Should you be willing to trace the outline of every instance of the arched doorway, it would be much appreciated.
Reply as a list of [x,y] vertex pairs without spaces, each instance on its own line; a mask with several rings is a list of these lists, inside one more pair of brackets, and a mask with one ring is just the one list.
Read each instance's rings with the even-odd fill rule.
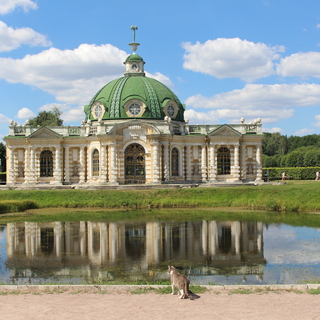
[[222,147],[218,149],[217,156],[217,163],[218,175],[223,175],[230,174],[231,163],[231,159],[230,150],[226,147]]
[[140,145],[135,143],[130,145],[125,149],[125,183],[128,184],[145,183],[145,152],[144,148]]
[[51,151],[49,150],[45,150],[41,152],[40,157],[40,177],[53,177],[53,155]]

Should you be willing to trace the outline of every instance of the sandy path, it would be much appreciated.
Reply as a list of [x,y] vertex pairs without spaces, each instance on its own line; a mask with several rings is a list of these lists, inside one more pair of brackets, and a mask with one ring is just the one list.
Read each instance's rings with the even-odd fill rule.
[[297,293],[284,291],[278,292],[274,291],[270,292],[243,294],[232,294],[227,290],[215,290],[200,294],[200,298],[192,301],[187,299],[183,300],[169,294],[161,295],[151,292],[143,294],[134,294],[113,289],[102,293],[67,291],[63,293],[53,293],[37,292],[22,294],[0,294],[0,319],[15,320],[44,319],[48,320],[65,319],[71,320],[126,319],[228,319],[287,319],[297,319],[301,320],[320,319],[320,296],[303,293]]

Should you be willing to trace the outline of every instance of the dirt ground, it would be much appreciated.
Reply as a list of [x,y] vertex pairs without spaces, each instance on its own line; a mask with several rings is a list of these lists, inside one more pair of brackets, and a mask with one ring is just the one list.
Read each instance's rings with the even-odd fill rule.
[[151,291],[140,294],[134,294],[132,290],[121,288],[109,288],[105,290],[57,290],[53,291],[37,290],[28,291],[0,290],[0,301],[1,319],[12,320],[44,319],[48,320],[65,319],[71,320],[128,319],[224,319],[270,319],[274,320],[289,319],[307,320],[312,319],[320,319],[320,296],[292,290],[270,291],[264,291],[245,294],[235,293],[231,290],[221,289],[210,290],[200,294],[196,300],[182,300],[170,294],[157,294]]

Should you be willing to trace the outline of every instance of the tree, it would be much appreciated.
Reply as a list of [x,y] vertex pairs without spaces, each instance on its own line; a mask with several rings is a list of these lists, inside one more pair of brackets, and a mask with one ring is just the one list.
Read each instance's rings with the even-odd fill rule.
[[0,166],[3,172],[7,171],[6,170],[6,146],[2,143],[0,143]]
[[309,167],[320,166],[320,151],[315,149],[313,149],[308,151],[307,151],[304,156],[304,165],[305,167]]
[[277,154],[284,155],[287,153],[287,137],[282,135],[279,133],[266,133],[264,134],[263,145],[263,152],[264,154],[269,156],[273,156]]
[[63,121],[60,117],[62,113],[59,108],[55,106],[49,111],[41,111],[36,117],[29,120],[28,124],[31,126],[62,126],[63,122]]

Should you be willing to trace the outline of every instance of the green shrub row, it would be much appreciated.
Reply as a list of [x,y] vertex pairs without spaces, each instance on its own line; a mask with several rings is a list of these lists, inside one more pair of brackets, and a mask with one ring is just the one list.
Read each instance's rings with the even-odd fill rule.
[[280,177],[282,176],[282,172],[286,172],[286,176],[290,177],[294,180],[314,180],[316,176],[316,171],[320,171],[320,167],[297,167],[281,168],[277,168],[271,167],[273,168],[263,168],[263,176],[267,175],[266,174],[267,169],[269,173],[269,178],[276,177]]
[[0,213],[17,212],[22,212],[29,209],[33,209],[38,208],[37,204],[33,201],[29,200],[18,201],[14,200],[10,201],[11,200],[6,200],[4,201],[0,201]]

